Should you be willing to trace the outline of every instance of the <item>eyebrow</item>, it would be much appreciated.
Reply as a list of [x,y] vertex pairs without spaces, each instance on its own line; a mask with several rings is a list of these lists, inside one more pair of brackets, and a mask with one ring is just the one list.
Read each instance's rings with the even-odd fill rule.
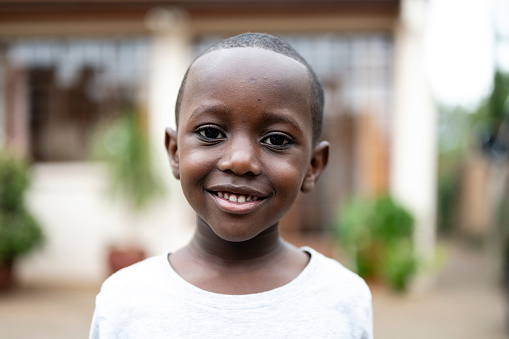
[[286,123],[291,125],[295,128],[301,130],[302,128],[297,121],[290,116],[282,114],[277,114],[270,111],[266,111],[262,112],[262,119],[268,123]]
[[221,114],[230,112],[229,111],[229,109],[224,105],[219,104],[215,105],[212,105],[202,104],[192,110],[191,114],[190,114],[189,118],[192,118],[198,115],[205,113]]

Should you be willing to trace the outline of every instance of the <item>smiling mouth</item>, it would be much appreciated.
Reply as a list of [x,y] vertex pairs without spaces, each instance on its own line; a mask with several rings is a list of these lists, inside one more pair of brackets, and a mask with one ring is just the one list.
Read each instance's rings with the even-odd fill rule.
[[243,203],[261,200],[265,198],[255,196],[242,194],[238,194],[229,192],[216,191],[211,191],[211,193],[219,197],[220,198],[230,201],[230,202]]

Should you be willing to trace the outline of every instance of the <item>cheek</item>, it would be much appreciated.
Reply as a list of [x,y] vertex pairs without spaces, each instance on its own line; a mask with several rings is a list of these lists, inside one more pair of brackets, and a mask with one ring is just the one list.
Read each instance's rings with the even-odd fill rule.
[[211,168],[214,164],[213,153],[209,150],[201,150],[197,148],[185,148],[180,150],[180,180],[184,190],[192,188],[188,184],[193,184],[195,185],[199,182],[210,172]]
[[179,156],[181,169],[183,167],[187,170],[194,171],[198,170],[203,166],[210,163],[212,157],[215,152],[208,148],[199,147],[196,143],[196,136],[184,136],[179,141],[179,145],[183,145],[179,150]]
[[197,151],[195,150],[184,153],[180,165],[193,172],[199,171],[205,166],[210,166],[211,160],[211,152],[203,151]]
[[274,182],[278,187],[280,191],[284,192],[284,194],[297,196],[300,190],[301,185],[304,177],[305,172],[303,169],[303,164],[295,162],[273,161],[270,166],[270,170]]

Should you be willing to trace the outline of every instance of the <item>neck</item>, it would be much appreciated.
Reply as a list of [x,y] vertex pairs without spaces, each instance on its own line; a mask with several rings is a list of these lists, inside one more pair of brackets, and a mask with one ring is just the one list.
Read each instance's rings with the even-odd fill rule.
[[256,262],[262,259],[281,252],[285,249],[285,245],[279,236],[278,224],[273,225],[263,232],[252,239],[240,242],[233,242],[225,240],[216,235],[212,230],[202,219],[198,218],[197,227],[195,234],[189,245],[189,250],[203,260],[212,261],[223,264],[226,262],[230,265],[234,265],[237,263],[244,265],[248,262]]

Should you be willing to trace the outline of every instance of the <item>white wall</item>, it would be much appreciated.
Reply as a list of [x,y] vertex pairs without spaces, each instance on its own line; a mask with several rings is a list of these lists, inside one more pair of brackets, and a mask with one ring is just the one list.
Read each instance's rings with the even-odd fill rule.
[[42,224],[46,238],[45,244],[20,261],[19,274],[21,281],[26,283],[87,284],[98,284],[107,276],[108,272],[105,260],[108,246],[122,241],[134,226],[135,232],[150,255],[158,254],[168,250],[174,250],[185,244],[192,234],[194,219],[191,209],[187,207],[177,181],[172,181],[171,190],[167,196],[163,197],[146,212],[138,217],[137,225],[132,225],[131,214],[125,210],[120,202],[112,200],[106,193],[106,171],[102,165],[80,163],[76,164],[44,164],[36,165],[33,170],[33,182],[28,195],[28,207]]
[[104,280],[108,273],[105,257],[109,245],[136,238],[142,242],[150,255],[158,254],[168,250],[176,250],[188,241],[194,230],[195,216],[182,194],[179,182],[172,177],[164,147],[164,128],[174,125],[174,106],[179,86],[190,59],[186,14],[177,10],[154,10],[148,14],[146,25],[152,33],[152,53],[146,97],[141,99],[147,107],[150,133],[156,168],[164,180],[167,191],[147,212],[137,217],[133,225],[133,215],[127,211],[119,201],[112,201],[106,193],[107,175],[105,168],[98,164],[84,163],[66,164],[37,164],[34,169],[34,180],[28,196],[29,207],[42,223],[47,240],[45,246],[22,260],[19,271],[22,282],[40,282],[64,284],[96,284]]

